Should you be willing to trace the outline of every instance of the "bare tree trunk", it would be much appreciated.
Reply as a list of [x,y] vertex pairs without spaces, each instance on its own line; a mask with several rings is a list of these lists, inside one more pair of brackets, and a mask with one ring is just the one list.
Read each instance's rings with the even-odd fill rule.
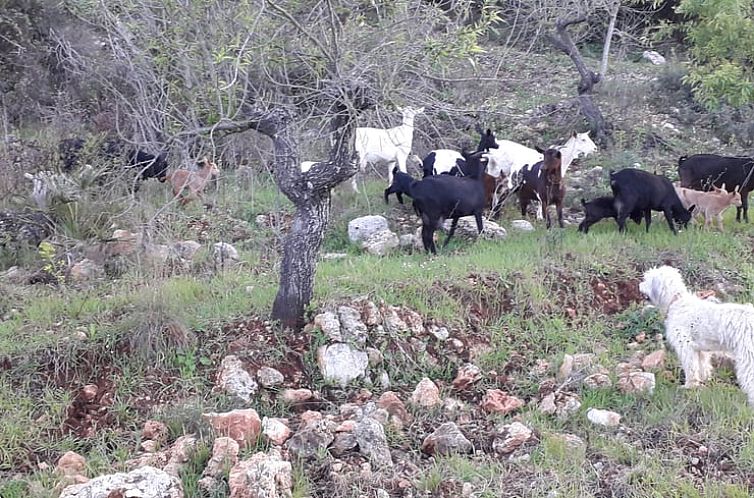
[[620,0],[615,0],[610,15],[610,19],[605,39],[600,69],[600,73],[604,78],[607,72],[609,53],[618,13],[620,9]]
[[601,80],[601,76],[588,68],[584,60],[567,31],[568,26],[586,21],[586,15],[580,15],[575,17],[566,19],[557,18],[555,33],[549,33],[548,37],[553,45],[571,58],[580,75],[580,79],[577,89],[579,95],[578,99],[582,113],[590,124],[590,128],[596,141],[605,146],[608,142],[609,125],[594,102],[592,96],[594,85]]
[[330,217],[330,194],[328,190],[321,196],[297,207],[292,226],[284,241],[283,256],[281,264],[279,289],[272,308],[272,318],[279,320],[286,327],[297,329],[303,326],[304,312],[312,297],[317,258]]

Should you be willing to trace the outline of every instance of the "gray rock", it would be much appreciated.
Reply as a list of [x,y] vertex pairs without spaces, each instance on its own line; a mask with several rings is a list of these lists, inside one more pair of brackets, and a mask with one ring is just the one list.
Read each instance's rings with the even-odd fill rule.
[[338,309],[338,315],[340,322],[340,329],[342,341],[355,344],[359,346],[365,346],[367,339],[367,326],[362,322],[360,312],[352,307],[346,306],[340,306]]
[[348,225],[348,232],[349,240],[353,243],[360,243],[365,241],[374,234],[380,232],[389,228],[387,219],[382,216],[376,215],[369,215],[351,220]]
[[[460,237],[474,239],[479,236],[484,239],[497,240],[504,239],[507,235],[506,230],[498,224],[489,220],[483,219],[483,231],[480,236],[478,233],[475,217],[471,216],[467,216],[459,218],[457,228],[455,234]],[[449,232],[453,220],[446,220],[442,227],[444,231]]]
[[184,498],[181,480],[161,470],[149,466],[145,466],[127,473],[119,473],[106,475],[95,478],[86,483],[65,487],[59,498],[107,498],[114,496],[113,492],[119,492],[118,496],[145,498]]
[[192,260],[198,251],[201,247],[201,244],[196,241],[192,240],[187,240],[176,242],[173,246],[173,248],[178,255],[182,258],[188,260]]
[[332,341],[339,342],[343,341],[343,338],[341,334],[341,325],[339,320],[335,313],[328,311],[317,315],[316,315],[313,322],[315,326],[319,327],[326,336]]
[[256,393],[258,389],[258,385],[251,375],[245,369],[242,362],[234,355],[228,355],[222,360],[218,377],[218,388],[237,396],[248,403],[251,399],[251,396]]
[[403,234],[399,236],[399,246],[403,248],[413,248],[416,244],[416,236],[413,234]]
[[358,445],[358,442],[355,434],[351,432],[340,432],[335,435],[335,438],[330,448],[332,455],[336,457],[340,457],[347,453],[355,451]]
[[446,455],[454,453],[470,453],[473,449],[473,445],[461,432],[454,422],[448,422],[443,424],[430,435],[425,438],[422,445],[422,452],[432,455]]
[[504,425],[496,429],[497,436],[493,441],[493,450],[498,453],[503,454],[509,454],[517,449],[532,437],[532,430],[527,427],[523,424],[519,422],[512,422],[514,423]]
[[230,244],[224,242],[214,243],[213,248],[212,257],[216,266],[221,267],[231,266],[239,262],[240,258],[238,252],[235,247]]
[[320,347],[317,353],[318,365],[323,376],[326,381],[337,383],[344,388],[350,382],[365,374],[368,364],[368,355],[364,352],[355,349],[349,345],[344,343],[339,343]]
[[292,467],[291,463],[283,460],[278,450],[274,449],[267,453],[261,452],[254,454],[248,459],[238,462],[231,470],[228,478],[228,482],[231,498],[291,498],[292,483]]
[[310,459],[322,454],[334,440],[334,436],[327,421],[321,420],[312,423],[299,430],[286,442],[289,451],[297,457],[304,459]]
[[371,417],[365,417],[357,423],[354,433],[358,443],[360,453],[366,456],[369,460],[373,467],[382,468],[392,467],[393,463],[392,459],[383,427],[378,421]]
[[280,371],[270,367],[264,366],[257,371],[257,378],[260,384],[265,387],[273,387],[281,384],[285,381],[284,376]]
[[384,256],[392,250],[400,245],[399,237],[395,233],[388,229],[377,232],[373,234],[360,244],[370,254],[378,256]]
[[515,229],[515,230],[527,232],[535,230],[534,226],[527,220],[512,220],[511,223],[511,228]]

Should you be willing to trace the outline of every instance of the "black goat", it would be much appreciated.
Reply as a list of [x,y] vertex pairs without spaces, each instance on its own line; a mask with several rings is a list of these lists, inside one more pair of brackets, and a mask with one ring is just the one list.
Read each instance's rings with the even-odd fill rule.
[[[424,178],[434,175],[447,173],[456,176],[466,176],[474,173],[466,170],[466,162],[463,155],[454,150],[444,149],[438,149],[430,152],[422,161]],[[477,130],[480,134],[480,140],[476,150],[478,152],[499,148],[491,129],[483,130],[477,126]]]
[[[578,227],[578,232],[588,233],[590,227],[596,223],[603,219],[610,218],[617,219],[617,213],[614,204],[615,198],[611,196],[601,196],[587,202],[582,197],[581,203],[584,208],[585,217]],[[636,224],[641,224],[641,220],[643,216],[642,210],[635,210],[631,212],[630,217]]]
[[464,159],[469,166],[474,168],[475,176],[459,177],[447,175],[436,175],[427,177],[412,184],[410,188],[414,209],[422,219],[422,241],[426,251],[436,254],[436,247],[433,239],[434,233],[446,219],[452,219],[452,224],[443,247],[447,246],[455,231],[460,217],[473,215],[476,219],[479,234],[483,229],[482,213],[485,208],[485,194],[483,181],[484,165],[478,164],[487,159],[480,157],[485,153],[480,151],[469,154],[464,153]]
[[692,205],[688,210],[684,208],[670,180],[663,176],[632,168],[626,168],[617,172],[610,172],[610,183],[615,199],[614,205],[617,214],[616,221],[621,232],[625,231],[625,221],[631,214],[638,210],[644,214],[647,233],[651,223],[651,210],[662,211],[672,232],[676,234],[675,222],[685,227],[691,219]]
[[748,194],[754,187],[754,175],[752,171],[754,164],[754,158],[748,157],[734,157],[711,154],[699,154],[688,157],[682,155],[679,159],[678,171],[682,187],[705,191],[710,191],[713,187],[720,187],[724,185],[728,192],[733,192],[737,185],[741,196],[741,206],[737,208],[736,220],[740,222],[742,212],[744,221],[748,222]]
[[128,160],[130,167],[137,169],[137,176],[133,184],[134,192],[138,192],[140,186],[140,182],[152,178],[156,178],[161,182],[165,182],[167,177],[168,165],[165,152],[160,153],[158,156],[153,155],[140,150],[133,150],[129,153]]
[[390,194],[394,194],[400,204],[403,204],[403,194],[412,197],[411,190],[413,186],[417,181],[412,177],[410,175],[399,170],[397,165],[393,170],[393,181],[389,187],[384,190],[384,198],[386,205]]

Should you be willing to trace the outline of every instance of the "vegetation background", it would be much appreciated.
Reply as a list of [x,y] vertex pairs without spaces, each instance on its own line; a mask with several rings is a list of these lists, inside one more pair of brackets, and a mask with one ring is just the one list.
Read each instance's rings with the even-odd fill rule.
[[[463,352],[430,336],[412,337],[408,332],[390,343],[371,337],[370,344],[383,353],[382,368],[405,400],[423,376],[433,378],[445,397],[465,401],[468,419],[440,410],[411,409],[412,427],[386,433],[400,470],[362,474],[359,454],[340,459],[324,450],[316,459],[294,460],[293,496],[374,496],[380,488],[395,496],[749,496],[754,490],[754,417],[725,367],[711,386],[692,392],[681,390],[682,375],[669,353],[652,396],[626,394],[614,387],[553,386],[556,368],[568,353],[591,353],[616,378],[615,367],[639,352],[661,348],[661,317],[644,311],[636,288],[642,270],[662,262],[678,266],[695,289],[714,289],[726,300],[749,302],[753,298],[752,230],[727,218],[726,233],[690,229],[674,238],[659,222],[647,233],[634,225],[625,237],[608,221],[594,227],[588,237],[575,233],[580,198],[607,192],[607,170],[637,165],[675,178],[678,156],[702,152],[749,156],[754,138],[752,1],[537,1],[418,0],[0,0],[0,497],[49,496],[60,491],[60,476],[53,471],[60,454],[74,450],[87,457],[87,476],[123,469],[139,450],[142,426],[151,417],[168,423],[170,439],[197,433],[201,446],[181,473],[186,496],[203,496],[196,483],[210,455],[214,435],[200,413],[252,406],[261,416],[289,417],[294,422],[303,408],[283,403],[278,390],[262,390],[249,404],[212,388],[221,361],[231,351],[255,368],[300,358],[284,387],[306,387],[318,393],[318,402],[303,407],[330,413],[368,387],[376,396],[385,389],[373,377],[342,389],[324,382],[314,356],[326,338],[316,327],[300,336],[284,329],[273,318],[309,321],[322,310],[366,295],[373,302],[415,309],[427,322],[446,326]],[[346,223],[360,214],[385,214],[394,230],[413,234],[417,224],[410,208],[382,204],[385,171],[360,172],[359,195],[338,186],[355,172],[350,142],[353,127],[399,125],[398,105],[425,106],[415,125],[414,153],[474,142],[477,123],[496,131],[498,137],[532,146],[562,143],[571,132],[589,130],[599,139],[600,153],[579,162],[569,177],[569,221],[566,230],[511,231],[504,241],[455,242],[438,258],[400,249],[382,258],[363,253],[348,241]],[[130,195],[121,159],[107,160],[98,151],[105,139],[113,138],[154,153],[167,150],[172,167],[192,167],[197,157],[212,156],[223,174],[210,194],[213,208],[177,206],[165,185],[147,181],[138,196]],[[16,231],[17,221],[36,211],[24,173],[59,169],[58,142],[73,136],[86,139],[81,162],[92,165],[70,173],[76,193],[53,192],[43,215],[52,226],[41,245],[30,243]],[[168,245],[189,238],[203,246],[188,265],[147,252],[117,258],[111,251],[113,229],[141,234],[143,244]],[[479,451],[471,455],[429,458],[419,450],[424,437],[448,419],[457,421]],[[508,459],[491,450],[491,433],[514,417],[535,430],[535,440]],[[582,407],[568,419],[547,416],[535,409],[540,399],[557,387],[579,397]],[[477,408],[487,389],[502,388],[528,402],[516,415],[490,415]],[[459,367],[470,360],[485,372],[483,380],[461,393],[451,387]],[[614,409],[624,416],[620,429],[602,429],[586,421],[589,407]],[[79,282],[70,274],[75,263],[99,251],[102,274]],[[240,264],[228,269],[213,258],[212,244],[223,241],[236,245]],[[327,162],[302,182],[297,163],[305,159]],[[574,452],[557,434],[577,434],[586,443]],[[94,403],[82,403],[82,386],[97,385],[99,394]],[[641,54],[654,49],[665,56],[667,64],[651,65]],[[271,445],[263,437],[243,457]],[[519,216],[510,208],[503,214],[502,226]],[[264,337],[238,353],[239,341]],[[322,253],[344,252],[346,257],[322,260]],[[561,43],[572,42],[577,51],[566,55]],[[229,496],[227,482],[213,496]]]

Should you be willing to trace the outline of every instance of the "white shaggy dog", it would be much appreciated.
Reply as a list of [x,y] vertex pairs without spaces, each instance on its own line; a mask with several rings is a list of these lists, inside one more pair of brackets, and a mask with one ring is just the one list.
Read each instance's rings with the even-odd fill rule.
[[714,353],[729,355],[734,361],[738,383],[748,397],[749,404],[754,406],[754,307],[750,304],[721,303],[699,298],[687,289],[678,270],[668,265],[648,270],[638,288],[665,316],[665,336],[678,356],[685,375],[685,388],[697,387],[708,380],[713,370],[711,360]]

